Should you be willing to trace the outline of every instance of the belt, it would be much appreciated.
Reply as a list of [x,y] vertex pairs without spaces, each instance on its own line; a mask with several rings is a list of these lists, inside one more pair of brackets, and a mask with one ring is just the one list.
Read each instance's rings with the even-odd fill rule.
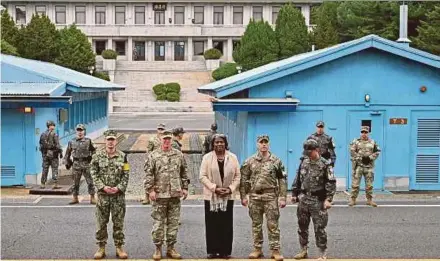
[[317,191],[313,192],[309,191],[302,191],[302,194],[309,196],[320,196],[324,195],[323,192],[324,191]]
[[267,188],[265,189],[255,190],[255,193],[260,195],[261,194],[273,192],[276,192],[276,189],[274,188]]
[[85,157],[83,158],[73,158],[74,161],[88,161],[89,157]]

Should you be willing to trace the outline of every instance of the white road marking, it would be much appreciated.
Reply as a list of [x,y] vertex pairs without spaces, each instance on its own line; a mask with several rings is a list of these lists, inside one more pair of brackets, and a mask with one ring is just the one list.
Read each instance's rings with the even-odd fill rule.
[[[91,205],[51,205],[47,206],[29,205],[22,205],[14,206],[1,206],[1,208],[95,208],[95,206]],[[440,208],[440,205],[379,205],[378,208]],[[151,205],[127,205],[126,208],[151,208]],[[181,208],[204,208],[204,205],[182,205]],[[343,205],[333,205],[332,208],[352,208],[352,207],[347,206]],[[357,206],[353,207],[354,208],[370,208],[374,209],[375,208],[366,205]],[[285,208],[296,208],[298,205],[289,205]],[[242,206],[236,205],[234,207],[244,208]]]

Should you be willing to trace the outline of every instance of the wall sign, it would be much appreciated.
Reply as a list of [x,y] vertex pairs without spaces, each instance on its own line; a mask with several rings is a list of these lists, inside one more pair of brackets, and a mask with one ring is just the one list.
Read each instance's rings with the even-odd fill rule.
[[390,118],[390,122],[389,120],[390,125],[406,125],[408,123],[408,119],[406,118]]
[[165,3],[154,3],[153,6],[153,10],[156,11],[165,11],[167,8],[167,4]]

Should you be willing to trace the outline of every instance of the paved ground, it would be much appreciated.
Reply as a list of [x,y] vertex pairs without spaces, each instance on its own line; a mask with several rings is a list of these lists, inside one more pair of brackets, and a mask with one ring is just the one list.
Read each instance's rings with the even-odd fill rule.
[[[352,208],[346,207],[344,201],[338,201],[330,211],[330,219],[328,228],[329,258],[438,258],[440,254],[440,228],[438,218],[440,214],[440,199],[428,196],[419,200],[390,202],[380,201],[381,206],[373,208],[362,205]],[[91,258],[96,248],[94,241],[94,207],[84,202],[76,206],[67,206],[68,197],[34,197],[15,198],[2,198],[1,217],[2,226],[1,237],[1,259],[80,259]],[[131,258],[151,258],[153,247],[150,234],[152,225],[149,206],[143,206],[131,199],[128,204],[126,219],[126,247]],[[204,217],[202,202],[197,200],[184,201],[182,213],[182,225],[179,232],[179,242],[177,246],[185,258],[205,258]],[[234,237],[233,258],[246,258],[252,246],[250,222],[246,208],[237,205],[234,211]],[[282,250],[286,258],[291,258],[298,249],[296,209],[296,205],[288,205],[281,213]],[[311,258],[315,258],[317,253],[314,241],[314,233],[310,232]],[[111,235],[107,250],[109,258],[115,258]],[[269,253],[266,245],[265,250],[266,257]]]

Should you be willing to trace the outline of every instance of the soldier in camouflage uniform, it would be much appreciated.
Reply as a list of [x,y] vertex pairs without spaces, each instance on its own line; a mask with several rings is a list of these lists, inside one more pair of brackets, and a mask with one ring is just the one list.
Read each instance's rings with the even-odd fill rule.
[[335,160],[336,162],[335,145],[332,137],[324,133],[324,129],[325,125],[323,121],[318,121],[316,125],[317,129],[317,131],[309,136],[307,140],[311,139],[316,140],[319,146],[321,156],[327,160],[331,162],[330,163],[334,168]]
[[203,150],[202,154],[204,155],[212,151],[213,150],[212,143],[212,139],[215,134],[217,134],[217,124],[215,123],[214,122],[211,126],[210,133],[204,137],[206,138],[205,139],[203,145]]
[[62,149],[60,144],[58,135],[55,131],[55,123],[49,120],[46,124],[47,128],[48,128],[45,132],[41,134],[39,142],[40,146],[40,150],[42,154],[42,171],[41,184],[40,188],[44,189],[47,181],[48,172],[50,166],[52,171],[52,178],[54,181],[53,189],[61,188],[58,185],[58,176],[59,158],[63,157],[62,153]]
[[365,188],[367,201],[367,205],[377,207],[376,203],[372,201],[373,193],[374,171],[375,161],[378,157],[381,151],[379,145],[373,140],[368,137],[369,130],[369,126],[361,126],[361,137],[355,140],[350,146],[350,152],[351,158],[356,162],[355,168],[355,172],[352,178],[352,187],[351,198],[348,206],[354,206],[359,192],[359,188],[362,176],[364,176],[366,185]]
[[[90,204],[96,204],[95,197],[95,190],[92,178],[90,174],[90,163],[92,156],[96,150],[91,139],[86,137],[85,136],[86,127],[82,124],[78,124],[76,127],[77,137],[73,138],[68,144],[65,156],[63,160],[65,165],[66,165],[66,169],[70,169],[73,166],[72,172],[74,180],[73,195],[73,200],[68,204],[75,204],[79,203],[78,197],[80,184],[81,176],[84,176],[88,185],[88,192],[90,196]],[[70,159],[72,155],[73,161]]]
[[301,247],[301,251],[293,258],[298,259],[302,259],[307,257],[308,238],[309,234],[308,230],[311,218],[313,220],[316,244],[320,251],[320,256],[318,260],[322,260],[327,258],[327,235],[325,229],[328,222],[328,216],[327,209],[331,208],[331,203],[336,190],[336,181],[331,164],[320,156],[320,150],[319,145],[315,140],[311,139],[304,142],[304,149],[307,154],[299,167],[299,171],[292,186],[292,203],[300,202],[297,209],[298,229],[299,240]]
[[[162,137],[164,130],[165,132],[165,124],[161,123],[157,125],[157,136],[151,137],[148,142],[146,152],[146,154],[147,160],[150,153],[159,148],[160,148],[162,142],[161,135]],[[142,202],[143,205],[147,205],[150,204],[149,194],[145,194],[145,197]]]
[[181,204],[180,198],[186,199],[188,192],[188,186],[190,182],[187,173],[187,164],[182,153],[171,147],[172,136],[171,132],[166,131],[162,137],[163,140],[161,148],[154,151],[150,154],[144,168],[146,175],[145,184],[145,189],[149,196],[153,206],[151,216],[154,221],[152,232],[152,238],[156,248],[152,258],[159,261],[162,257],[162,245],[166,234],[167,252],[167,257],[174,259],[180,259],[181,255],[175,250],[174,246],[177,240],[177,235],[179,224]]
[[[252,220],[252,225],[254,245],[254,250],[250,253],[249,258],[255,259],[263,256],[262,248],[263,240],[263,233],[262,229],[263,221],[263,215],[266,215],[268,232],[269,244],[272,253],[271,257],[278,261],[284,260],[280,252],[280,239],[279,218],[280,216],[279,207],[284,208],[286,204],[287,184],[285,169],[283,164],[279,158],[269,151],[269,135],[262,135],[257,138],[258,152],[245,161],[240,170],[241,174],[240,194],[242,205],[246,207],[249,203],[249,214]],[[249,194],[249,202],[247,198]]]
[[98,151],[92,156],[91,167],[90,171],[98,193],[95,216],[96,216],[97,225],[96,238],[99,248],[94,257],[96,260],[105,257],[105,247],[108,237],[107,226],[111,213],[113,226],[113,237],[116,248],[116,255],[123,260],[129,257],[123,248],[125,238],[123,229],[126,210],[125,193],[128,183],[130,170],[126,155],[123,152],[116,149],[116,143],[117,133],[112,130],[108,130],[104,133],[106,145],[105,149]]
[[181,127],[177,127],[172,130],[173,136],[172,146],[173,148],[178,150],[181,151],[182,144],[180,142],[183,138],[183,136],[185,132],[183,128]]

